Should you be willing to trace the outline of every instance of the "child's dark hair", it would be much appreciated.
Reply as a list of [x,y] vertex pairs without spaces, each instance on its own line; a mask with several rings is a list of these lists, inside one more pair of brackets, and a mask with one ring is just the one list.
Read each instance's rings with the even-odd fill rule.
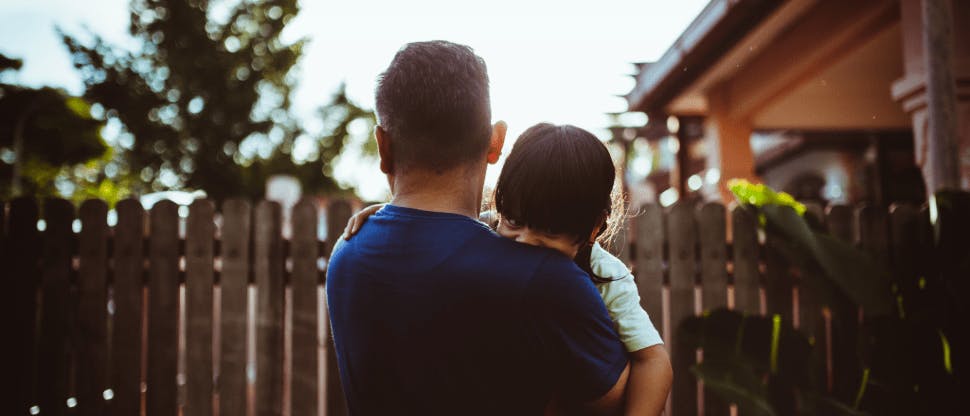
[[616,177],[616,170],[606,146],[590,132],[574,126],[542,123],[531,127],[520,135],[503,166],[495,191],[494,201],[498,214],[535,229],[574,237],[580,246],[576,259],[577,264],[597,282],[609,281],[592,273],[590,262],[592,245],[587,241],[595,229],[606,220],[598,238],[604,242],[610,238],[618,223],[615,218],[623,215],[622,196],[613,190]]

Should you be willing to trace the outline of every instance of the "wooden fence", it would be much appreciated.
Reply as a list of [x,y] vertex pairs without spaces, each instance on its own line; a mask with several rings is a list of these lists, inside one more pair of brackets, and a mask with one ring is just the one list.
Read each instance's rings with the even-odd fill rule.
[[[318,208],[312,201],[301,201],[292,211],[292,238],[283,239],[281,207],[275,203],[228,200],[217,213],[210,201],[196,200],[182,219],[176,203],[160,201],[147,213],[135,199],[116,204],[116,223],[108,226],[109,208],[103,201],[86,201],[77,211],[67,200],[46,200],[41,209],[30,199],[17,199],[0,208],[0,257],[6,288],[2,293],[11,351],[3,357],[9,377],[18,380],[0,414],[159,415],[340,415],[346,412],[329,343],[322,289],[326,259],[352,210],[347,202],[335,201],[326,208],[327,241],[318,241]],[[730,414],[727,404],[703,395],[687,369],[701,356],[678,346],[671,334],[671,326],[704,310],[724,306],[754,314],[780,314],[827,347],[829,365],[824,375],[831,390],[858,387],[857,374],[839,370],[855,368],[851,357],[831,356],[832,346],[855,340],[850,326],[835,334],[824,308],[799,290],[798,273],[758,233],[755,219],[742,209],[727,213],[721,204],[694,205],[679,203],[669,208],[647,204],[627,230],[629,245],[621,244],[621,255],[633,265],[643,305],[661,331],[673,356],[675,379],[671,402],[673,415]],[[887,210],[834,206],[825,211],[812,206],[835,236],[858,244],[885,262],[892,256],[898,272],[913,274],[929,224],[926,213],[905,205]],[[725,243],[729,220],[734,241]]]
[[[35,201],[19,198],[0,211],[3,274],[7,288],[2,293],[13,351],[3,357],[16,383],[0,414],[84,415],[280,415],[341,414],[343,401],[336,375],[333,358],[322,355],[327,328],[322,291],[324,261],[338,232],[329,232],[327,242],[318,241],[318,209],[311,201],[302,201],[292,209],[292,239],[283,240],[280,204],[263,201],[253,206],[241,200],[228,200],[217,214],[211,201],[196,200],[188,209],[187,218],[180,218],[178,206],[169,201],[158,202],[147,213],[136,200],[120,201],[116,208],[117,223],[109,228],[107,204],[96,200],[84,202],[78,211],[65,200],[46,200],[41,218]],[[329,205],[327,230],[341,230],[351,214],[348,203],[338,201]]]
[[[778,315],[808,336],[821,351],[825,368],[815,375],[824,382],[826,391],[849,402],[859,388],[861,373],[854,353],[859,319],[844,319],[834,325],[830,309],[813,299],[809,290],[799,291],[802,284],[800,271],[788,262],[772,241],[777,236],[759,231],[756,218],[747,210],[735,208],[729,212],[720,203],[708,203],[697,206],[678,202],[667,210],[655,205],[646,205],[634,220],[635,236],[626,257],[633,266],[643,305],[661,331],[672,359],[675,377],[668,408],[675,415],[727,415],[733,413],[728,405],[703,389],[688,369],[702,357],[702,352],[679,346],[671,332],[682,319],[716,308],[724,307],[754,315]],[[808,213],[834,237],[862,248],[878,261],[892,268],[897,281],[916,281],[927,265],[926,249],[933,246],[928,211],[908,205],[895,205],[889,209],[870,206],[853,207],[838,205],[826,208],[809,204]],[[731,231],[730,242],[726,237],[729,220]]]

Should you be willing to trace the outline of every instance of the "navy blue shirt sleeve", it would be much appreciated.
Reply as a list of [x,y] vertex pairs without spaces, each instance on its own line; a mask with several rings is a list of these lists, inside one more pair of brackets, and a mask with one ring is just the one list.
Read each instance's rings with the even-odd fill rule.
[[531,312],[532,325],[541,353],[548,361],[549,376],[559,395],[580,401],[589,401],[601,397],[613,387],[627,364],[626,350],[614,329],[605,306],[589,277],[568,259],[550,255],[533,276],[526,291],[525,305]]

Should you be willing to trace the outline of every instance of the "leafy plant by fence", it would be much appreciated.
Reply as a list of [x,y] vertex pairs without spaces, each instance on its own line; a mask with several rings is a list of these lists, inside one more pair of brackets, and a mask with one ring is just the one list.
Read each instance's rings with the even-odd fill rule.
[[[780,312],[767,317],[720,310],[687,320],[680,326],[677,339],[704,350],[705,361],[691,369],[723,398],[737,402],[743,415],[831,414],[852,415],[956,414],[962,407],[960,393],[968,387],[963,365],[955,364],[953,357],[966,357],[968,329],[952,321],[968,313],[961,298],[967,294],[966,276],[970,276],[970,220],[970,194],[943,192],[936,195],[930,208],[920,212],[911,206],[895,206],[888,212],[870,207],[856,212],[857,246],[825,231],[825,217],[809,214],[803,219],[790,204],[753,198],[742,209],[756,216],[772,243],[765,247],[768,258],[775,257],[795,280],[796,319],[785,323]],[[827,224],[833,231],[839,228],[830,212]],[[750,187],[736,192],[744,202]],[[930,215],[937,216],[931,227]]]
[[[348,203],[336,200],[326,208],[327,241],[318,240],[319,208],[309,200],[297,204],[292,215],[292,236],[284,239],[281,209],[276,203],[229,200],[218,211],[208,200],[192,203],[182,226],[177,204],[163,200],[146,213],[137,201],[125,200],[116,205],[117,223],[108,226],[108,205],[98,200],[84,202],[78,211],[65,200],[46,200],[41,210],[33,200],[18,199],[0,209],[0,259],[8,285],[0,300],[9,321],[12,352],[2,358],[21,382],[2,408],[4,414],[24,414],[37,405],[41,414],[148,415],[207,415],[345,414],[329,341],[322,293],[323,269],[330,250],[351,212]],[[675,381],[671,401],[673,415],[729,415],[728,402],[738,403],[742,414],[788,414],[785,399],[800,401],[800,394],[816,394],[849,411],[875,409],[894,392],[883,387],[886,361],[962,375],[967,332],[959,326],[960,315],[933,315],[950,344],[945,367],[943,351],[926,351],[926,356],[894,357],[862,348],[883,321],[873,320],[871,306],[860,316],[851,296],[820,297],[814,288],[819,268],[793,260],[790,236],[760,229],[758,212],[741,207],[726,211],[723,205],[678,203],[668,209],[646,204],[626,232],[632,244],[620,250],[634,266],[643,305],[662,332],[674,361]],[[965,269],[940,267],[967,264],[967,216],[965,195],[938,209],[936,239],[927,212],[905,205],[887,209],[807,206],[830,236],[867,251],[876,264],[887,265],[909,317],[935,301],[923,290],[946,291],[954,301],[967,294]],[[690,370],[707,377],[723,352],[746,354],[739,365],[753,365],[755,376],[737,380],[737,368],[715,368],[720,376],[701,386]],[[765,377],[794,373],[799,384],[770,384]],[[674,328],[682,321],[700,323],[692,333],[674,335]],[[929,398],[950,392],[946,384]],[[960,302],[946,311],[966,311]],[[746,336],[737,336],[743,322]],[[728,220],[733,238],[727,241]]]

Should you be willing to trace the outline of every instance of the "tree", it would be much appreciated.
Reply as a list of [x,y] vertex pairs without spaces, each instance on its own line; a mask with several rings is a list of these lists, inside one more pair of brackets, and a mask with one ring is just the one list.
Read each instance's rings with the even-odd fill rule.
[[[115,118],[125,127],[119,141],[124,169],[141,182],[140,191],[186,188],[201,189],[217,200],[232,196],[260,197],[267,176],[283,173],[298,176],[306,192],[332,191],[338,187],[330,176],[331,161],[343,148],[347,137],[346,127],[358,119],[373,124],[374,116],[348,101],[342,89],[324,112],[341,116],[328,130],[312,138],[290,111],[290,94],[295,82],[291,70],[300,56],[306,40],[285,43],[280,36],[286,24],[299,12],[297,0],[241,1],[230,7],[224,19],[217,19],[218,9],[207,0],[132,0],[130,32],[141,43],[141,50],[129,51],[110,45],[95,35],[90,45],[73,36],[61,34],[87,86],[84,97],[104,108],[106,118]],[[294,145],[301,141],[316,144],[308,160],[293,158]]]
[[[55,181],[59,176],[66,175],[72,167],[104,156],[108,149],[101,135],[102,122],[92,118],[89,104],[82,99],[68,95],[63,91],[48,87],[31,88],[0,82],[0,146],[5,148],[0,173],[0,196],[8,197],[29,194],[40,196],[51,196],[56,194]],[[21,67],[22,61],[0,55],[0,71],[17,70]]]

